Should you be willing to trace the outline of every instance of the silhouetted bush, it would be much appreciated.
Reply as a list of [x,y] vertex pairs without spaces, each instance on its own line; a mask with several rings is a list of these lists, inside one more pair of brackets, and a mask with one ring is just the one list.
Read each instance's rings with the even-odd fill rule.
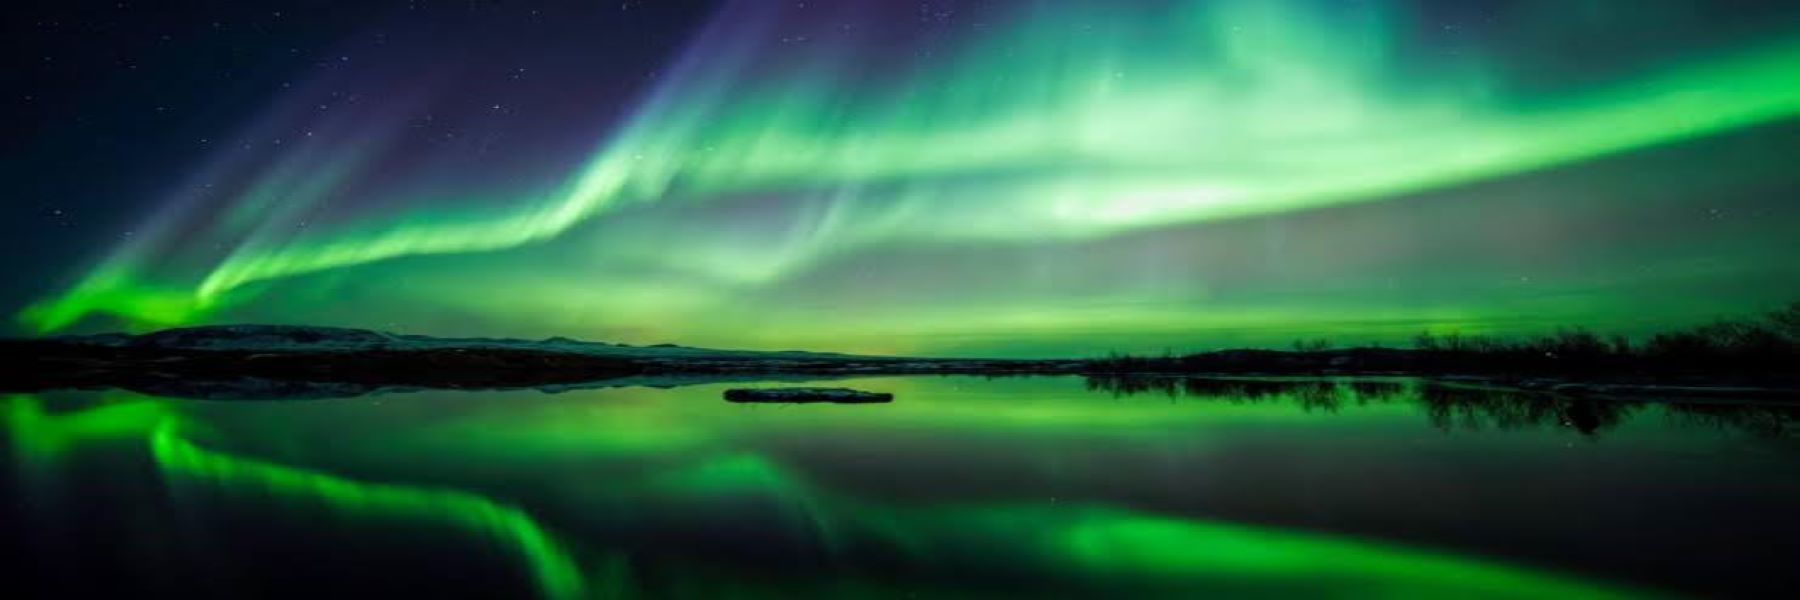
[[1654,378],[1693,376],[1795,377],[1794,365],[1800,362],[1800,300],[1755,319],[1723,320],[1682,330],[1660,333],[1637,345],[1623,335],[1604,336],[1582,327],[1563,328],[1544,336],[1514,339],[1451,332],[1439,336],[1425,331],[1414,337],[1412,350],[1392,350],[1375,347],[1334,349],[1326,339],[1297,340],[1291,352],[1249,349],[1148,357],[1117,354],[1087,362],[1088,373],[1196,373],[1200,372],[1298,374],[1344,372],[1470,373],[1527,376],[1621,375]]

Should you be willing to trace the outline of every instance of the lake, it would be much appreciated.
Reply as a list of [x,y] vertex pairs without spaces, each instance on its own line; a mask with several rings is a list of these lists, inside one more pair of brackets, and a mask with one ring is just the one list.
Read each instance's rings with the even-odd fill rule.
[[767,405],[726,403],[723,384],[537,391],[422,391],[315,400],[217,401],[166,399],[119,391],[4,396],[4,510],[10,589],[66,597],[112,594],[197,597],[328,596],[620,598],[1346,597],[1427,598],[1767,597],[1800,584],[1800,450],[1793,406],[1557,400],[1411,379],[1308,380],[1004,378],[914,376],[835,380],[816,384],[895,393],[888,405]]

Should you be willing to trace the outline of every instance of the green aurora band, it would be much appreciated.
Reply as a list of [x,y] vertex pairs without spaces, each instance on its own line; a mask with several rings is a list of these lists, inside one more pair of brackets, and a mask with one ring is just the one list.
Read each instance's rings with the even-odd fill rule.
[[[294,150],[268,164],[217,167],[247,180],[223,206],[194,205],[158,220],[65,291],[27,308],[20,317],[38,334],[65,330],[96,314],[112,315],[133,329],[243,319],[384,323],[347,307],[319,307],[343,281],[401,273],[418,291],[377,293],[383,305],[436,306],[448,315],[480,315],[498,330],[522,330],[759,347],[820,343],[842,350],[959,352],[958,342],[877,339],[960,332],[1016,337],[1101,330],[1116,333],[1266,326],[1293,315],[1203,312],[1205,293],[1165,276],[1132,298],[1071,301],[1050,294],[999,301],[954,297],[908,308],[783,315],[769,295],[858,256],[904,246],[966,248],[995,252],[1382,201],[1576,164],[1582,161],[1793,120],[1800,112],[1800,36],[1789,30],[1724,49],[1691,53],[1555,90],[1550,102],[1475,52],[1424,61],[1405,48],[1414,16],[1402,3],[1377,3],[1327,16],[1319,3],[1258,0],[1171,2],[1157,10],[1129,10],[1110,3],[1052,3],[1011,13],[993,31],[873,78],[864,72],[870,53],[846,37],[797,50],[769,42],[779,9],[741,5],[727,9],[679,65],[582,167],[551,186],[505,199],[394,198],[326,225],[296,228],[295,222],[377,169],[393,128],[323,123],[355,135]],[[683,225],[701,210],[784,205],[766,197],[801,203],[795,225],[763,237],[720,234],[722,226]],[[1463,307],[1408,313],[1401,328],[1484,327]],[[468,257],[453,276],[425,256],[506,254],[504,263]],[[1568,307],[1562,316],[1592,316],[1618,304],[1608,298]],[[489,275],[513,293],[496,295],[458,282]],[[1348,327],[1326,332],[1391,338],[1390,329]],[[742,325],[760,307],[770,324],[761,329]],[[954,289],[959,281],[927,281],[920,285]],[[1373,318],[1346,307],[1343,320]],[[520,276],[520,262],[545,265]]]
[[150,447],[156,463],[172,478],[202,482],[238,490],[256,489],[281,496],[312,500],[367,518],[418,518],[453,524],[470,531],[487,534],[510,545],[516,554],[525,558],[545,598],[564,599],[583,597],[584,577],[564,548],[523,511],[476,495],[454,490],[359,482],[326,474],[210,451],[179,437],[172,426],[166,423],[150,435]]

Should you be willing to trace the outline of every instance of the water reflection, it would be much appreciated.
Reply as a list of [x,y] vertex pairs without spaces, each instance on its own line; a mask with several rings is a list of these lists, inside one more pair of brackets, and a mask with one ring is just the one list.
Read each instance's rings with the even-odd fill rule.
[[[195,402],[119,393],[6,397],[5,428],[20,496],[83,497],[83,502],[8,503],[31,534],[9,540],[65,571],[107,575],[53,580],[47,571],[20,575],[82,592],[154,591],[195,595],[191,581],[219,581],[215,595],[364,592],[385,587],[442,596],[644,597],[979,597],[1033,595],[1064,597],[1626,597],[1657,587],[1756,586],[1719,576],[1733,568],[1761,573],[1786,554],[1777,546],[1759,562],[1716,544],[1751,526],[1771,534],[1768,516],[1800,491],[1770,474],[1793,472],[1792,453],[1692,458],[1726,434],[1782,435],[1792,415],[1785,410],[1667,412],[1658,405],[1549,405],[1409,380],[1183,380],[1100,382],[1068,378],[901,377],[842,382],[851,387],[896,393],[892,405],[779,407],[730,404],[719,399],[725,383],[668,389],[416,393],[302,402]],[[1568,452],[1551,429],[1608,433],[1610,452]],[[1517,434],[1414,438],[1424,427]],[[1658,539],[1614,548],[1613,538],[1644,529],[1649,522]],[[1701,583],[1645,566],[1676,560]],[[1508,541],[1521,530],[1547,539],[1542,547]],[[1176,402],[1109,400],[1147,392]],[[1682,447],[1687,462],[1665,463],[1661,452]],[[177,574],[145,581],[147,567]],[[1619,505],[1619,489],[1645,496]],[[91,543],[121,539],[120,551]]]
[[[1647,402],[1560,396],[1510,389],[1406,379],[1272,379],[1163,376],[1090,376],[1086,378],[1087,389],[1111,394],[1115,398],[1149,395],[1222,403],[1289,403],[1309,412],[1335,413],[1347,405],[1363,406],[1373,403],[1397,403],[1417,405],[1433,427],[1441,430],[1522,429],[1560,426],[1587,436],[1597,436],[1646,411]],[[1664,401],[1651,399],[1661,406],[1660,414],[1690,425],[1734,430],[1766,437],[1788,436],[1796,419],[1800,419],[1800,405],[1761,402],[1757,403]]]
[[565,548],[528,515],[516,507],[503,505],[481,496],[456,490],[361,482],[312,471],[208,450],[180,437],[172,420],[157,425],[149,438],[153,458],[170,486],[205,485],[228,491],[271,494],[287,501],[313,501],[331,510],[363,519],[424,518],[452,525],[492,539],[524,560],[544,597],[561,599],[581,597],[584,577]]

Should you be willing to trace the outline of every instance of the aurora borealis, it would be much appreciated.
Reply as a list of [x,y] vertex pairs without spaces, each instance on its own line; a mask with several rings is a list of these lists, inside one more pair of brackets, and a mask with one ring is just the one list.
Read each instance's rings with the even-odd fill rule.
[[264,94],[254,115],[178,161],[188,166],[105,206],[142,215],[126,237],[79,231],[100,248],[57,283],[27,282],[17,327],[29,335],[236,321],[341,325],[444,335],[564,336],[624,342],[926,354],[1036,356],[1260,344],[1324,335],[1348,343],[1401,341],[1422,330],[1525,334],[1570,324],[1634,334],[1762,308],[1800,296],[1796,117],[1800,117],[1800,12],[1785,3],[1674,1],[1351,2],[1282,0],[979,2],[743,2],[687,11],[668,53],[645,41],[619,60],[623,11],[574,10],[541,26],[479,14],[421,19],[398,10],[350,32]]

